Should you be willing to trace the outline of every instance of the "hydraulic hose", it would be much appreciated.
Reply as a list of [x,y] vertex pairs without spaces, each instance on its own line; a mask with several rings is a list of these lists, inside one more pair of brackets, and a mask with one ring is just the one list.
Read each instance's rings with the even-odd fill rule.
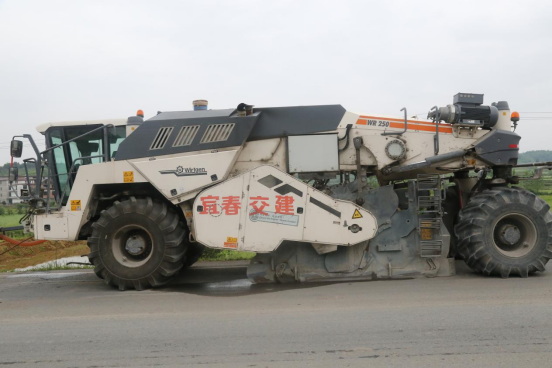
[[47,240],[43,240],[27,241],[21,242],[17,240],[11,238],[5,235],[1,234],[0,235],[0,239],[5,241],[14,245],[25,246],[32,246],[44,243]]

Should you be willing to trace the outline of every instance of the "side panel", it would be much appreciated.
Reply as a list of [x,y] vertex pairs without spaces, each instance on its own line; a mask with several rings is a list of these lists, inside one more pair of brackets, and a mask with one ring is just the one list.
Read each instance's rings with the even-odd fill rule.
[[244,250],[265,253],[273,251],[285,240],[335,245],[353,245],[370,239],[376,234],[377,226],[375,217],[367,210],[348,201],[336,200],[330,197],[272,166],[262,166],[207,189],[196,198],[193,210],[195,235],[197,240],[208,247]]
[[[131,183],[146,182],[145,178],[138,172],[126,161],[116,162],[110,162],[90,165],[86,165],[79,167],[76,179],[67,202],[67,205],[57,212],[35,216],[34,225],[35,239],[61,239],[76,240],[81,227],[86,221],[89,210],[89,205],[93,191],[91,190],[95,184],[125,183]],[[50,230],[46,231],[44,225],[50,225]],[[64,236],[64,229],[65,226],[66,232]]]
[[68,224],[68,218],[60,214],[51,214],[49,215],[37,216],[35,224],[35,229],[41,230],[41,235],[36,235],[36,239],[53,240],[65,240],[69,239]]
[[227,177],[241,147],[236,147],[230,150],[209,152],[184,156],[160,157],[153,159],[136,160],[130,163],[169,200],[197,190],[201,188],[223,180]]
[[286,142],[287,138],[273,138],[275,139],[270,139],[246,142],[235,163],[231,171],[231,175],[237,175],[251,170],[262,165],[269,165],[274,166],[287,173],[287,155]]

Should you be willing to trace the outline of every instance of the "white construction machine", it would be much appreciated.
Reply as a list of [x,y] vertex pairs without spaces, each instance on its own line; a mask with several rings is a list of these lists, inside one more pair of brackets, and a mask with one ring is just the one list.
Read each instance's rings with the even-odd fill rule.
[[[34,182],[26,175],[31,190],[24,196],[31,208],[24,225],[40,240],[87,240],[96,274],[108,284],[122,289],[142,289],[166,284],[184,267],[192,265],[206,248],[257,252],[246,272],[253,282],[291,282],[445,276],[454,275],[454,257],[462,257],[471,268],[486,275],[525,277],[544,268],[552,254],[552,218],[547,203],[528,191],[512,186],[519,182],[512,169],[518,166],[519,136],[514,131],[520,116],[503,101],[484,106],[482,94],[458,93],[450,106],[430,109],[427,121],[404,118],[353,114],[339,105],[256,108],[242,103],[235,109],[211,110],[183,111],[161,112],[146,121],[140,116],[117,120],[43,124],[37,128],[45,136],[47,148],[40,153],[30,135],[19,136],[29,140],[37,156],[23,161],[37,169]],[[22,141],[12,140],[12,157],[21,157]],[[13,169],[12,180],[19,174]]]

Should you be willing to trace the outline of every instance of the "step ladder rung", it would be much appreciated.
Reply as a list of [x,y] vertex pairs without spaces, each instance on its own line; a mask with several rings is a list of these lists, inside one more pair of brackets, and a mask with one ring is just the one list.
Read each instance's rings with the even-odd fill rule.
[[440,190],[441,188],[441,179],[439,175],[431,174],[419,174],[417,177],[417,189],[420,190]]
[[441,197],[439,196],[418,196],[418,211],[421,212],[435,212],[440,213],[441,211]]
[[439,218],[420,218],[419,221],[419,225],[420,229],[424,228],[435,229],[440,229],[441,227],[441,219]]
[[443,244],[441,240],[434,240],[430,241],[422,241],[420,242],[421,248],[420,247],[421,257],[424,258],[428,258],[437,257],[441,256],[442,248],[442,244]]

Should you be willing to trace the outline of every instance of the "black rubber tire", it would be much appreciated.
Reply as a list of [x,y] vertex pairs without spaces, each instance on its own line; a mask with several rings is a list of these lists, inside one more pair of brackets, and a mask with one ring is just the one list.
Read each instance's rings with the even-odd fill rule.
[[195,242],[196,243],[189,243],[188,246],[186,253],[186,257],[184,259],[184,267],[189,267],[196,263],[202,255],[204,253],[205,247],[205,246],[199,243]]
[[[459,240],[458,247],[459,254],[470,268],[485,275],[496,275],[507,279],[511,274],[525,277],[538,271],[543,272],[546,264],[552,256],[552,215],[548,204],[532,193],[522,189],[502,187],[491,190],[487,190],[473,197],[459,213],[458,223],[455,227],[455,233]],[[522,215],[533,225],[536,238],[532,247],[527,253],[519,256],[507,256],[501,252],[495,244],[495,227],[500,218],[516,214]]]
[[[131,196],[128,200],[114,202],[113,206],[101,212],[100,218],[92,225],[92,235],[88,239],[88,245],[91,251],[88,257],[95,267],[94,271],[98,277],[102,278],[106,284],[117,287],[121,290],[130,289],[142,290],[147,288],[160,286],[171,280],[183,266],[183,259],[186,249],[185,239],[186,235],[185,225],[181,222],[177,213],[164,202],[155,201],[150,198],[137,199]],[[124,227],[136,226],[146,230],[151,243],[147,258],[136,263],[132,260],[125,264],[126,257],[121,258],[121,254],[129,255],[120,249],[122,241],[113,240],[117,233],[125,233]],[[129,268],[130,263],[135,266]]]
[[442,205],[444,213],[442,219],[444,224],[450,235],[450,242],[449,257],[455,257],[458,253],[457,249],[459,241],[455,233],[454,228],[457,222],[460,209],[459,197],[457,187],[448,187],[446,194],[446,198],[443,202]]

